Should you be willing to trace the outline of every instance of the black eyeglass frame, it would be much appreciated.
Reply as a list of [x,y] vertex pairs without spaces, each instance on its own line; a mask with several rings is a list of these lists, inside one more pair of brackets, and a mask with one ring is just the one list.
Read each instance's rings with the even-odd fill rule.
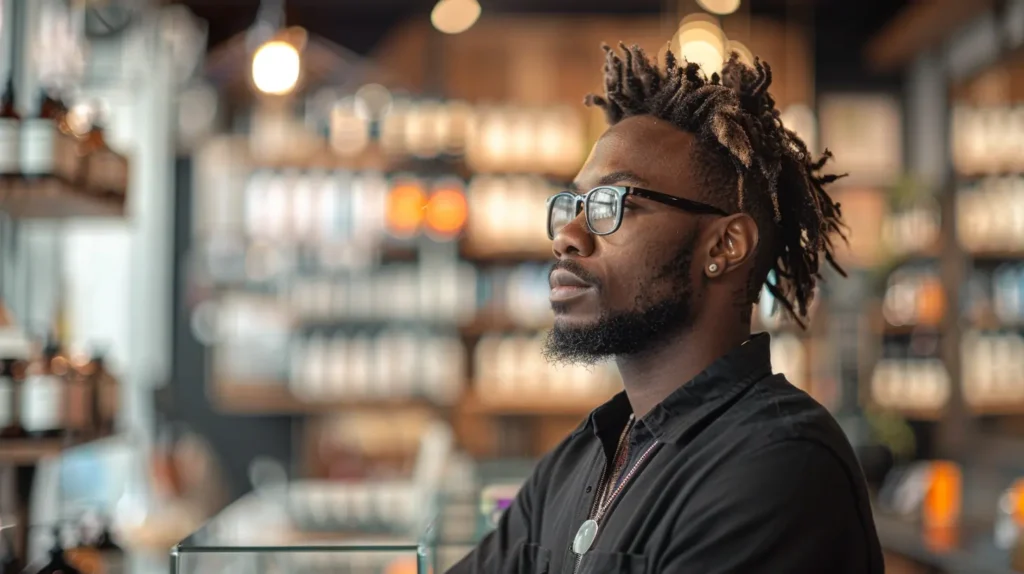
[[[596,187],[583,194],[577,194],[570,191],[562,191],[550,197],[547,201],[547,223],[546,227],[549,239],[553,240],[555,235],[552,231],[551,220],[554,203],[561,197],[569,197],[575,201],[575,213],[577,218],[581,210],[581,204],[588,230],[592,234],[602,236],[613,234],[620,228],[624,211],[626,198],[631,195],[650,200],[694,214],[706,215],[729,216],[730,214],[723,210],[711,205],[647,189],[630,186],[605,185]],[[601,190],[609,190],[614,191],[617,197],[618,207],[613,225],[609,231],[603,232],[596,231],[591,224],[588,213],[589,202],[594,193]]]

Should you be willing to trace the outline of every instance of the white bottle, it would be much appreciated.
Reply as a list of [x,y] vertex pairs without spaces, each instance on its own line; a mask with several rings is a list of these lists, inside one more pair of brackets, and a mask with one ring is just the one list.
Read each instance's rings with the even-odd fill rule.
[[313,241],[317,238],[316,227],[318,216],[318,191],[323,180],[323,174],[317,170],[306,174],[294,174],[292,180],[293,184],[291,194],[290,225],[294,240],[302,242]]
[[59,436],[62,432],[64,395],[65,385],[63,379],[53,368],[55,360],[59,353],[59,349],[52,345],[48,345],[41,356],[30,367],[22,388],[21,407],[21,424],[31,436],[46,437]]
[[325,395],[332,400],[343,400],[351,397],[349,386],[348,374],[349,340],[344,334],[335,334],[331,340],[324,359],[326,366]]
[[15,423],[15,415],[13,402],[15,399],[15,384],[13,373],[14,361],[10,359],[4,359],[3,371],[0,371],[0,432]]
[[395,380],[397,373],[397,363],[403,359],[396,356],[396,334],[390,331],[385,330],[378,335],[372,344],[372,363],[373,381],[368,390],[374,399],[381,400],[396,398],[395,387]]
[[327,376],[325,368],[326,348],[327,343],[321,334],[313,334],[303,347],[302,354],[303,360],[302,369],[299,374],[303,397],[315,398],[323,398]]
[[14,176],[20,174],[21,119],[13,107],[13,84],[9,82],[0,105],[0,156],[0,176]]
[[57,125],[53,117],[37,117],[25,118],[22,122],[20,137],[21,171],[24,175],[38,177],[54,175],[55,159],[55,153],[58,131]]
[[372,345],[370,339],[364,335],[359,335],[349,340],[347,371],[345,381],[347,389],[353,398],[364,398],[369,395],[373,379]]
[[[414,396],[418,391],[417,386],[426,375],[424,367],[424,353],[429,345],[423,339],[408,331],[404,331],[396,334],[393,339],[388,358],[392,365],[393,395],[397,397],[406,398]],[[426,341],[436,341],[436,338],[431,337]]]
[[247,183],[245,191],[245,227],[247,235],[252,238],[266,238],[268,226],[267,195],[271,177],[269,173],[261,170],[252,174]]

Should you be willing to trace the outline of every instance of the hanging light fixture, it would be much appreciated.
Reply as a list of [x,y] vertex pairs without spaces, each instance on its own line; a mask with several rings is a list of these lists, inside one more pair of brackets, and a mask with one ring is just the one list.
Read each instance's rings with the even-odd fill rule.
[[250,29],[247,39],[251,49],[255,46],[251,69],[253,84],[257,90],[265,94],[279,96],[287,95],[295,89],[301,76],[302,64],[301,52],[305,45],[307,34],[302,28],[283,29],[284,19],[284,0],[263,0],[255,23]]
[[253,57],[252,66],[252,73],[253,81],[257,89],[264,93],[272,95],[284,95],[290,93],[297,84],[301,67],[301,57],[296,47],[286,41],[276,40],[265,43],[259,47]]
[[431,22],[438,31],[448,34],[458,34],[464,32],[473,26],[480,17],[482,9],[477,0],[439,0],[431,12]]

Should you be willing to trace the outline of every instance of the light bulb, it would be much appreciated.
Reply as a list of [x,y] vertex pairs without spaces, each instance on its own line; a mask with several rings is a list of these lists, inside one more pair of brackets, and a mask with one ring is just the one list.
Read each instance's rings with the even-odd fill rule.
[[709,77],[714,73],[721,71],[726,52],[726,46],[727,40],[716,19],[705,14],[692,14],[683,19],[677,34],[677,40],[680,54],[687,62],[700,64],[703,72]]
[[717,46],[706,40],[695,40],[682,43],[681,49],[681,55],[688,63],[696,63],[700,65],[703,72],[708,76],[721,70],[723,63],[722,55]]
[[439,0],[432,11],[431,16],[431,22],[437,30],[447,34],[458,34],[464,32],[474,25],[481,13],[481,8],[477,0]]
[[272,41],[264,44],[256,52],[253,57],[252,72],[253,80],[256,88],[262,92],[273,95],[283,95],[292,91],[297,84],[300,72],[301,60],[298,50],[292,45],[283,41]]
[[736,11],[740,7],[741,0],[697,0],[697,3],[708,12],[719,15],[727,15]]

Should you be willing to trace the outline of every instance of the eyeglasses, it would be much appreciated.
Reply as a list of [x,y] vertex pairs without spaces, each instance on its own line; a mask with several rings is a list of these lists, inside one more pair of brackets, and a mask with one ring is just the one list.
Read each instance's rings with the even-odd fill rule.
[[586,221],[589,231],[595,235],[609,235],[618,230],[622,221],[626,197],[630,195],[658,202],[690,213],[729,216],[727,212],[711,205],[641,188],[622,186],[599,186],[580,196],[568,191],[561,192],[549,198],[547,204],[547,230],[549,238],[553,240],[555,235],[578,216],[581,210],[586,214]]

